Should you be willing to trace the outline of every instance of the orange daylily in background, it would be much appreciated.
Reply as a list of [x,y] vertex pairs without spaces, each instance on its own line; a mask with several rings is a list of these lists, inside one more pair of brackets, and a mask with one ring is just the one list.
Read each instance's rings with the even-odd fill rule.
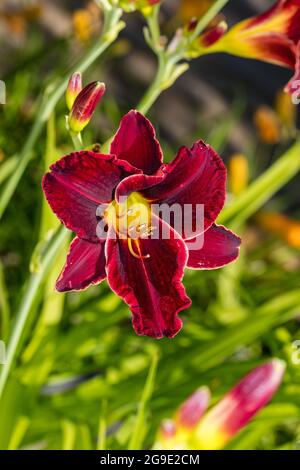
[[273,145],[285,140],[295,137],[296,130],[297,112],[296,106],[293,103],[289,95],[282,91],[278,91],[273,108],[266,105],[259,106],[254,114],[253,119],[261,141],[266,144]]
[[101,28],[102,16],[101,11],[97,5],[92,1],[87,4],[85,8],[78,9],[74,11],[72,18],[73,28],[75,37],[79,43],[86,43],[99,33]]
[[280,90],[277,94],[274,108],[277,115],[283,127],[292,132],[294,132],[296,127],[297,112],[297,108],[292,102],[287,94]]
[[4,3],[0,12],[0,19],[3,19],[5,23],[9,29],[12,33],[18,36],[22,36],[26,32],[27,28],[29,22],[33,22],[37,20],[41,15],[42,11],[42,6],[37,2],[28,2],[24,4],[15,4],[9,5]]
[[261,141],[267,144],[275,144],[279,142],[281,135],[281,124],[279,119],[275,111],[271,108],[267,106],[260,106],[254,114],[253,120],[258,132]]
[[188,23],[192,18],[200,18],[212,5],[214,0],[203,0],[199,1],[191,0],[183,0],[180,2],[179,11],[179,15],[181,19],[184,24]]
[[256,219],[261,227],[262,227],[268,231],[277,235],[291,246],[291,247],[299,249],[300,247],[300,222],[296,220],[290,218],[282,214],[275,212],[262,212],[257,215]]
[[242,154],[233,154],[229,161],[229,188],[231,193],[236,196],[243,192],[248,185],[249,179],[249,165],[248,160],[246,156]]

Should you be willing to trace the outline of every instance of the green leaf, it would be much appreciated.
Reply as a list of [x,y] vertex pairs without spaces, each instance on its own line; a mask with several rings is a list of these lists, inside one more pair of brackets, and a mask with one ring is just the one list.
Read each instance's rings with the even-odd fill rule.
[[128,448],[130,450],[134,450],[141,449],[143,444],[144,438],[146,431],[146,413],[147,407],[152,395],[154,387],[157,369],[158,361],[158,355],[155,351],[153,354],[152,360],[149,371],[144,388],[141,399],[138,406],[138,411],[131,439]]

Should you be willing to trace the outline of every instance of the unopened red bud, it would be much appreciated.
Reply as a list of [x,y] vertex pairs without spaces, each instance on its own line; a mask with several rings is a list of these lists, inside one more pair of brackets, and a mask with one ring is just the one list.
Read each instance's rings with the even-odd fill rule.
[[80,72],[75,72],[71,77],[68,84],[66,95],[66,101],[68,109],[71,110],[76,99],[82,89],[82,77]]
[[79,94],[76,99],[71,110],[69,118],[69,127],[72,132],[79,133],[85,128],[90,121],[97,106],[103,96],[105,92],[105,84],[100,82],[93,82],[85,87]]
[[226,22],[227,21],[222,21],[217,24],[209,29],[199,38],[200,40],[201,45],[205,47],[210,47],[222,38],[223,35],[227,32],[228,26]]
[[193,32],[196,28],[198,24],[199,21],[197,17],[192,17],[189,21],[187,27],[188,32]]

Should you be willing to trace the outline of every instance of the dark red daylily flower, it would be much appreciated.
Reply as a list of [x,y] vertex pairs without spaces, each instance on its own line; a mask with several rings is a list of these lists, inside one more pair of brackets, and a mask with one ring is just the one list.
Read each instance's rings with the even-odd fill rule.
[[[261,14],[243,21],[232,27],[226,34],[222,35],[221,29],[215,28],[201,36],[198,40],[198,45],[195,44],[192,53],[196,55],[202,52],[206,48],[205,53],[220,52],[225,52],[242,57],[261,60],[292,69],[296,73],[286,87],[286,91],[293,92],[295,88],[294,85],[295,81],[300,78],[300,0],[278,0],[269,10]],[[218,30],[220,33],[220,39],[215,41],[209,40],[218,36]]]
[[[162,151],[150,121],[136,111],[131,111],[123,119],[111,145],[111,155],[106,155],[83,151],[67,155],[50,167],[51,171],[43,177],[43,190],[52,209],[66,227],[75,232],[77,236],[71,245],[66,264],[56,284],[57,291],[81,290],[106,278],[110,286],[129,306],[133,315],[133,326],[138,334],[160,338],[164,336],[173,337],[181,329],[182,323],[178,316],[179,312],[190,305],[191,301],[187,296],[182,281],[185,266],[192,269],[209,269],[221,267],[236,259],[239,253],[240,239],[223,227],[214,224],[224,204],[225,194],[226,169],[221,159],[212,148],[200,141],[195,143],[191,149],[184,147],[180,149],[174,161],[169,164],[163,164]],[[181,236],[176,232],[172,218],[168,224],[160,215],[151,213],[152,202],[158,203],[175,204],[183,208],[187,203],[191,209],[191,227],[187,227]],[[197,204],[204,204],[204,221],[200,231],[192,231],[192,226],[196,227]],[[138,225],[131,213],[136,202],[141,207],[142,219]],[[97,230],[99,221],[104,224],[109,236],[102,237]],[[187,242],[194,242],[196,237],[203,237],[204,243],[195,249]],[[160,235],[166,228],[169,234],[166,240]],[[132,226],[124,230],[123,224],[125,219]],[[136,229],[138,235],[132,235],[132,228]],[[112,219],[112,212],[118,216]],[[154,232],[159,235],[151,237]]]

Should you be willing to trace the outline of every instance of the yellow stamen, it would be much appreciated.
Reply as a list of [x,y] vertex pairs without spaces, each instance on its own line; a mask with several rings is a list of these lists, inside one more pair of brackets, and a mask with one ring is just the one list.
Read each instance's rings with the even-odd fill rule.
[[[151,213],[150,202],[137,192],[133,192],[123,201],[117,202],[116,200],[111,203],[104,214],[107,224],[114,227],[116,233],[118,233],[119,237],[128,241],[128,248],[133,257],[139,259],[149,259],[150,255],[148,254],[144,256],[140,253],[139,240],[144,239],[151,235],[154,229],[151,225]],[[137,253],[135,247],[138,251]],[[134,240],[135,246],[133,243]]]

